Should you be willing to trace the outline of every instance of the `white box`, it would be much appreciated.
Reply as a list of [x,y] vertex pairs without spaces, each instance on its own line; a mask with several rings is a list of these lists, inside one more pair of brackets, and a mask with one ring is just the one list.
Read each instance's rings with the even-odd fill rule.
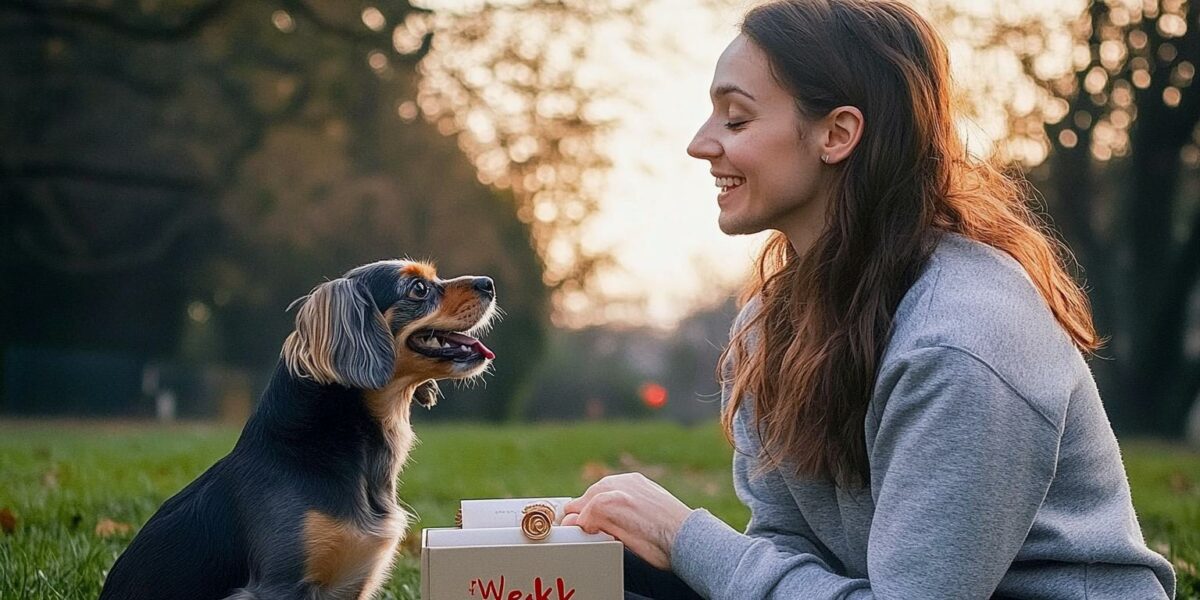
[[429,528],[422,531],[421,576],[421,600],[623,600],[623,545],[607,534],[589,534],[574,526],[553,526],[547,538],[539,541],[529,540],[519,527],[466,529],[452,528]]

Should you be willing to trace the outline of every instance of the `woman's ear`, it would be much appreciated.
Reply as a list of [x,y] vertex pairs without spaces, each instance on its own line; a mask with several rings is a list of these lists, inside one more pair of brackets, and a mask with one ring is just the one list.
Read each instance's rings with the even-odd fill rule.
[[822,162],[829,164],[835,164],[844,160],[854,151],[862,137],[864,126],[864,118],[862,112],[855,106],[842,106],[834,109],[822,119],[823,135],[820,140],[821,146],[819,150]]
[[296,318],[296,329],[286,340],[283,349],[283,357],[289,370],[294,376],[310,378],[321,384],[338,383],[348,387],[364,389],[382,389],[391,379],[394,371],[395,353],[393,341],[383,317],[363,285],[356,280],[341,278],[317,286],[303,301]]

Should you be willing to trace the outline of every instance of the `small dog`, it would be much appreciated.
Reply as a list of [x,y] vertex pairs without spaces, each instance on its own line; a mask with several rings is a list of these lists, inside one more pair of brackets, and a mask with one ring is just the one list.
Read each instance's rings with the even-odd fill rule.
[[232,451],[159,508],[112,567],[100,597],[104,600],[147,599],[369,599],[387,579],[395,549],[409,522],[395,495],[396,479],[414,441],[409,419],[412,400],[429,407],[438,397],[437,379],[474,377],[482,373],[495,355],[472,335],[488,328],[496,311],[494,282],[485,276],[439,280],[432,265],[398,260],[367,264],[319,286],[300,301],[295,331],[286,338],[275,374]]

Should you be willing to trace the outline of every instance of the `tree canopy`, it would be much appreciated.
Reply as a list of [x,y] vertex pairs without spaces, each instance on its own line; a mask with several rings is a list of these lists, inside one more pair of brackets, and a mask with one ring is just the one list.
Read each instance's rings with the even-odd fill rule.
[[[589,108],[604,95],[571,68],[593,27],[634,12],[617,4],[547,0],[484,2],[433,11],[401,0],[361,3],[308,0],[241,2],[233,0],[94,1],[18,0],[0,5],[0,188],[3,236],[0,344],[117,350],[147,357],[221,362],[255,368],[274,359],[292,318],[283,308],[314,285],[366,261],[402,256],[433,259],[443,274],[478,273],[494,276],[507,317],[492,335],[501,360],[487,390],[492,397],[517,397],[544,344],[549,289],[586,278],[591,259],[573,251],[552,261],[552,251],[596,205],[587,183],[605,164],[596,147],[606,123]],[[464,390],[458,410],[497,418],[517,409]]]

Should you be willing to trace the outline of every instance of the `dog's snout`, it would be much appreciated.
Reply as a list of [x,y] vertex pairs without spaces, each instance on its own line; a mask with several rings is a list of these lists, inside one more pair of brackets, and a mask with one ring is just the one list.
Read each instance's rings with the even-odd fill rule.
[[476,277],[473,281],[473,287],[482,294],[488,298],[491,299],[495,297],[495,287],[492,279],[488,277]]

